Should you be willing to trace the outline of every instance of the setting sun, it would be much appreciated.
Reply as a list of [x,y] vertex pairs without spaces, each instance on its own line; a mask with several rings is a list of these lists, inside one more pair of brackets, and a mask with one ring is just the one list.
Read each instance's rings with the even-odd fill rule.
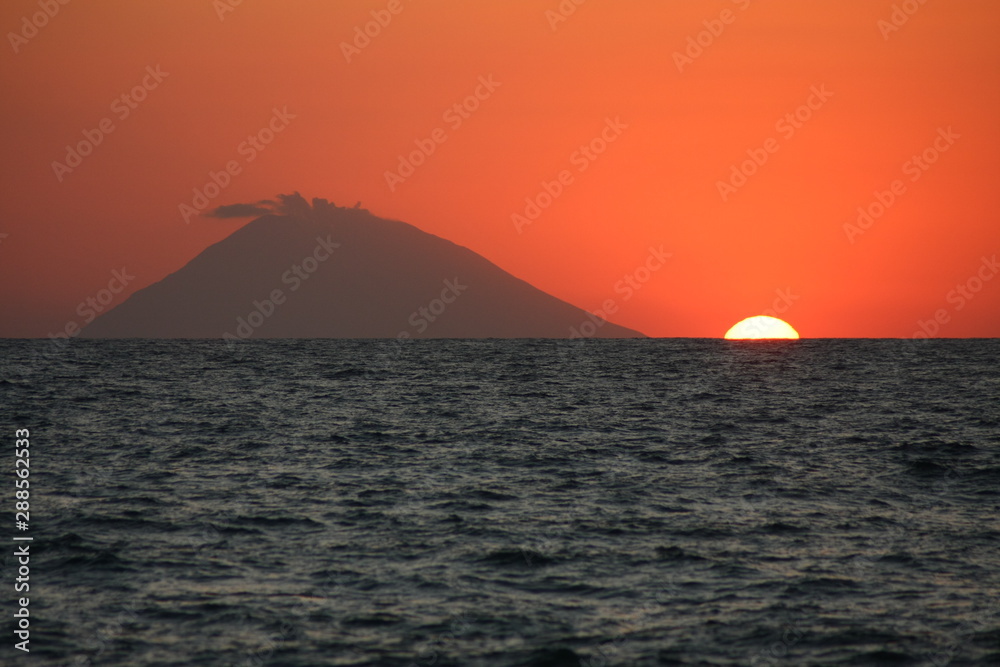
[[797,331],[787,323],[780,319],[768,316],[754,316],[743,320],[734,325],[725,335],[725,339],[730,340],[763,339],[796,339],[800,337]]

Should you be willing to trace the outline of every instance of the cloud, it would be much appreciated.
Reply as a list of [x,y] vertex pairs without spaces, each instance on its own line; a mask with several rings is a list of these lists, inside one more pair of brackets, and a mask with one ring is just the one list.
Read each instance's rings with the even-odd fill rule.
[[272,213],[272,209],[261,205],[268,202],[260,202],[255,204],[240,203],[220,206],[203,214],[207,217],[222,219],[255,217]]
[[[321,198],[315,198],[310,202],[297,191],[291,194],[278,194],[274,200],[263,200],[252,203],[239,203],[220,206],[204,213],[205,217],[220,219],[251,218],[266,215],[273,215],[308,218],[320,218],[336,210],[347,210]],[[361,209],[361,202],[357,202],[354,208]]]
[[278,201],[275,208],[279,214],[292,216],[294,215],[307,216],[311,213],[312,209],[309,202],[297,191],[292,194],[279,194],[277,197]]

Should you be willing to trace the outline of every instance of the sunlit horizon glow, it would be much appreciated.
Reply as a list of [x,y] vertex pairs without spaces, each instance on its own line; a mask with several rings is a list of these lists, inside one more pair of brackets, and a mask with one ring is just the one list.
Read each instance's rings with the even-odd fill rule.
[[757,340],[780,339],[800,339],[799,334],[793,327],[783,320],[768,316],[754,316],[740,321],[728,330],[724,337],[728,340]]
[[991,0],[797,2],[631,0],[623,3],[550,0],[391,3],[399,12],[385,19],[389,0],[318,2],[42,2],[60,11],[50,20],[35,0],[0,2],[7,51],[0,74],[7,95],[0,231],[0,337],[45,337],[88,325],[88,299],[106,290],[115,270],[135,276],[105,309],[172,274],[247,223],[245,218],[198,215],[219,206],[250,203],[294,191],[406,223],[468,249],[550,295],[652,337],[716,338],[744,314],[785,313],[812,338],[1000,337],[1000,280],[996,185],[1000,172],[999,3]]

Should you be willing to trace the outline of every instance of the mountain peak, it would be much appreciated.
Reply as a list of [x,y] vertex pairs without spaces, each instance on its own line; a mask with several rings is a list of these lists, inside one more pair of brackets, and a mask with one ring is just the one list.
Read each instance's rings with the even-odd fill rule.
[[[568,338],[585,323],[597,318],[516,278],[473,251],[399,221],[379,218],[360,206],[341,207],[319,197],[309,201],[297,192],[254,203],[221,206],[208,215],[217,218],[255,218],[225,239],[209,247],[178,271],[139,291],[116,308],[96,319],[82,334],[88,337],[138,338]],[[641,333],[603,321],[597,328],[595,337],[644,337]]]

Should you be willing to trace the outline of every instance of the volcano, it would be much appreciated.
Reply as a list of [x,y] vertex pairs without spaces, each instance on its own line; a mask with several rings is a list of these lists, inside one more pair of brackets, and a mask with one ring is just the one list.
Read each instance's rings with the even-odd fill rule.
[[404,223],[376,217],[364,209],[339,207],[319,198],[310,203],[297,194],[281,196],[281,205],[263,210],[247,204],[219,208],[263,213],[226,238],[204,250],[181,269],[131,295],[125,302],[94,320],[81,334],[92,338],[571,338],[581,330],[602,338],[644,337],[642,333],[602,320],[515,277],[473,251]]

